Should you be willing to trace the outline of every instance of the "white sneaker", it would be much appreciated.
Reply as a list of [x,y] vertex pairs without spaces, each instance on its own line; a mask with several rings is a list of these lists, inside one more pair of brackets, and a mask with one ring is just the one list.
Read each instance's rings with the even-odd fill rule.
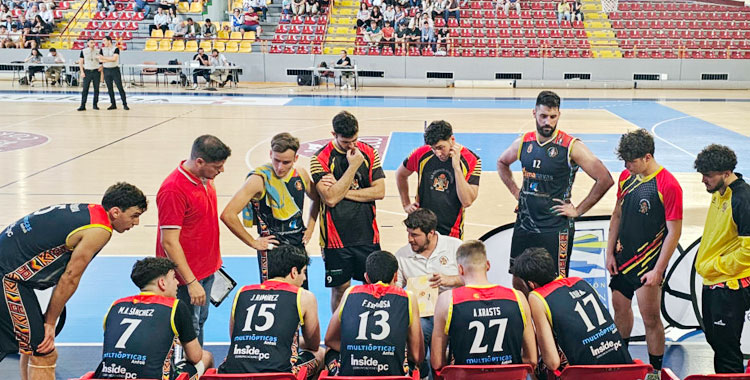
[[195,83],[192,88],[194,90],[198,89],[198,85],[199,84]]

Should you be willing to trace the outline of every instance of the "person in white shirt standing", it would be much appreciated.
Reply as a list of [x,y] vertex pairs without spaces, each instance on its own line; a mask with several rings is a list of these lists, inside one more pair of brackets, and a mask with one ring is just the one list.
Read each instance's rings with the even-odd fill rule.
[[102,63],[104,80],[107,87],[111,105],[106,109],[113,110],[117,108],[114,93],[113,82],[117,87],[124,110],[130,110],[127,104],[126,95],[122,83],[122,77],[119,65],[119,59],[120,51],[118,47],[112,44],[112,39],[110,36],[106,36],[103,41],[103,46],[100,50],[98,60]]

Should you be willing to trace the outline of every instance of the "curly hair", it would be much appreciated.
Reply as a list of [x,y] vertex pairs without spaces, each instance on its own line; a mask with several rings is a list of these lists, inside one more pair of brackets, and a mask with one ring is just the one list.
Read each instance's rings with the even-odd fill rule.
[[425,129],[424,134],[424,140],[425,144],[431,146],[436,144],[440,141],[449,140],[451,136],[453,136],[451,124],[443,120],[431,122]]
[[105,210],[109,210],[114,207],[118,207],[120,210],[125,211],[131,207],[138,207],[142,212],[146,212],[148,206],[146,197],[141,190],[135,186],[125,182],[118,182],[107,189],[101,202],[102,205]]
[[636,160],[634,159],[642,158],[649,154],[653,156],[655,151],[654,140],[651,134],[644,129],[639,129],[623,134],[620,139],[616,152],[619,159],[628,162]]
[[735,152],[726,146],[717,144],[711,144],[703,149],[698,155],[694,163],[694,166],[697,171],[702,174],[706,174],[710,172],[717,172],[734,171],[737,163],[737,158]]

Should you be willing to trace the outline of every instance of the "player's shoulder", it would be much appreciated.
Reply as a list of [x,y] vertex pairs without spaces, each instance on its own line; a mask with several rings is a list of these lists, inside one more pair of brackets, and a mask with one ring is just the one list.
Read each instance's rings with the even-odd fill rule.
[[428,145],[423,145],[414,149],[409,155],[409,157],[416,157],[421,158],[425,155],[431,153],[431,147]]
[[580,140],[579,139],[563,131],[558,129],[557,134],[554,140],[555,144],[565,147],[568,147],[576,141]]
[[620,173],[619,177],[619,181],[622,182],[626,180],[631,177],[632,173],[627,169],[625,169]]
[[375,152],[375,148],[371,145],[365,142],[357,140],[357,147],[360,151],[369,155],[371,155]]
[[672,187],[681,188],[679,182],[673,174],[665,168],[662,168],[656,176],[656,179],[659,184],[668,187]]
[[471,162],[476,162],[481,160],[478,154],[471,150],[467,147],[463,146],[460,153],[463,158]]
[[732,198],[733,208],[737,205],[746,208],[750,208],[750,185],[743,179],[745,178],[740,177],[732,183],[729,186],[732,191]]
[[331,151],[335,149],[331,140],[316,150],[312,157],[318,157],[324,155],[330,155]]
[[534,131],[524,133],[521,137],[521,142],[523,143],[536,141],[536,135]]

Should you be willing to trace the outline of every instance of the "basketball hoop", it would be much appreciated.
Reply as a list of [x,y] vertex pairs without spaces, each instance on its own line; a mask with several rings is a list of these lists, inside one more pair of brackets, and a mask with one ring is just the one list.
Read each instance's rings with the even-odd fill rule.
[[604,13],[608,13],[615,12],[618,10],[618,4],[619,0],[601,0],[602,9]]

